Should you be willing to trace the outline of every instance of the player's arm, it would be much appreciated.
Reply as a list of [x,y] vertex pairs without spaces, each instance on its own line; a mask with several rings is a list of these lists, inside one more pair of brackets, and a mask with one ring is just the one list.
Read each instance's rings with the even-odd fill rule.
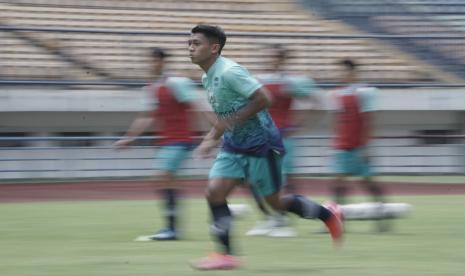
[[259,112],[266,108],[271,104],[271,100],[266,89],[262,88],[258,88],[249,98],[251,101],[233,116],[226,119],[219,119],[216,115],[212,114],[208,114],[208,120],[212,123],[213,127],[211,129],[204,138],[199,146],[196,151],[196,155],[200,156],[201,158],[205,158],[209,157],[211,150],[219,145],[221,141],[221,138],[227,128],[231,128],[235,125],[244,122],[250,118],[254,116]]
[[249,103],[241,109],[234,115],[230,117],[223,119],[218,119],[214,127],[216,130],[214,134],[214,137],[219,139],[227,128],[232,128],[236,125],[244,122],[251,118],[261,111],[267,108],[271,105],[271,99],[268,92],[264,87],[259,87],[249,98]]
[[307,125],[307,129],[313,127],[319,121],[315,119],[309,121],[309,117],[311,117],[311,112],[322,107],[323,105],[322,99],[320,93],[313,80],[305,76],[297,76],[290,79],[291,85],[291,89],[293,100],[294,109],[292,113],[292,123],[293,121],[292,129],[285,134],[288,136],[294,135],[305,128],[303,127]]
[[118,148],[123,148],[127,146],[131,143],[139,136],[148,128],[153,125],[154,121],[154,119],[151,113],[152,112],[142,112],[132,123],[126,133],[124,138],[119,140],[114,143],[114,146]]
[[260,82],[251,76],[245,68],[238,66],[234,66],[224,73],[223,77],[226,84],[230,89],[240,95],[249,99],[249,103],[231,116],[226,118],[218,118],[218,116],[210,117],[209,121],[211,122],[213,126],[208,134],[204,138],[197,150],[198,155],[202,157],[207,157],[211,150],[219,144],[226,129],[231,128],[238,124],[244,122],[255,115],[262,110],[268,107],[271,103],[268,93],[262,86]]
[[321,121],[314,114],[315,111],[323,108],[323,103],[321,97],[315,93],[311,94],[297,98],[294,104],[294,108],[292,111],[292,129],[286,132],[285,136],[290,136],[298,134],[300,132],[307,131],[311,129]]
[[244,68],[240,66],[236,66],[229,69],[224,75],[224,80],[226,84],[231,90],[248,99],[248,103],[234,114],[226,118],[220,118],[214,127],[216,128],[217,135],[223,134],[226,128],[231,128],[246,121],[264,109],[268,108],[271,104],[271,99],[268,92],[257,79],[251,76],[249,72]]

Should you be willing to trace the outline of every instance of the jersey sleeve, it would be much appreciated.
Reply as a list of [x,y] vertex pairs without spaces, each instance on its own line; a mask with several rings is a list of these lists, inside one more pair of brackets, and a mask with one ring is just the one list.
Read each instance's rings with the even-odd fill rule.
[[292,77],[289,79],[290,85],[290,90],[291,96],[296,97],[305,97],[316,91],[316,86],[313,80],[309,78],[302,76],[295,76],[297,77]]
[[193,102],[193,101],[197,100],[196,90],[194,84],[190,79],[181,77],[173,77],[168,80],[167,83],[170,88],[173,91],[174,95],[179,102]]
[[228,87],[232,90],[247,98],[248,98],[258,89],[263,86],[258,80],[251,76],[249,72],[244,68],[240,66],[233,66],[226,71],[223,76],[225,82]]
[[361,103],[361,111],[364,112],[372,112],[377,110],[378,109],[377,104],[378,93],[378,89],[377,89],[373,87],[366,87],[362,88],[359,88],[359,95]]

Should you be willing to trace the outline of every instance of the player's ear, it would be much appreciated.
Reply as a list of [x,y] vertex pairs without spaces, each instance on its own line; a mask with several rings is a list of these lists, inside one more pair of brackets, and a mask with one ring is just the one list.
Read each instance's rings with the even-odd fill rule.
[[220,44],[218,43],[213,43],[211,48],[211,52],[214,54],[218,54],[220,50]]

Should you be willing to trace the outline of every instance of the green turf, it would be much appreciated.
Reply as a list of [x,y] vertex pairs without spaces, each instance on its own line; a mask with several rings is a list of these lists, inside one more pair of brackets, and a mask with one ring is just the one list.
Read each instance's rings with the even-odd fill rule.
[[463,275],[465,257],[463,212],[465,205],[465,196],[421,196],[415,197],[397,197],[392,201],[412,203],[415,209],[409,218],[394,221],[394,232],[387,234],[376,234],[372,231],[374,227],[373,222],[350,222],[346,245],[339,251],[333,250],[328,235],[310,233],[321,228],[321,224],[316,221],[295,220],[301,237],[288,239],[253,238],[242,235],[256,217],[254,213],[236,223],[237,250],[244,255],[247,263],[244,269],[231,272],[196,272],[187,265],[188,260],[202,255],[213,248],[208,234],[206,205],[203,200],[189,200],[184,209],[187,240],[176,242],[132,242],[136,236],[151,233],[157,224],[158,211],[157,204],[151,201],[126,201],[59,203],[0,204],[0,276],[42,275],[79,276],[161,275],[284,275],[288,276],[315,275]]

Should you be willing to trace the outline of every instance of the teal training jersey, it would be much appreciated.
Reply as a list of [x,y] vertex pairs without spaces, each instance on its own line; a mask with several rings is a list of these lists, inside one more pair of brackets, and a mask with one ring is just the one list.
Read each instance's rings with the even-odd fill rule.
[[[214,111],[221,118],[227,118],[235,114],[249,103],[249,99],[257,89],[261,88],[262,84],[250,75],[250,73],[243,67],[231,60],[220,56],[207,72],[202,76],[202,83],[208,94],[208,100]],[[227,129],[224,134],[223,149],[228,152],[241,153],[256,156],[266,156],[271,149],[280,152],[284,152],[281,136],[272,119],[268,111],[264,110],[244,122],[235,126],[231,129]]]

